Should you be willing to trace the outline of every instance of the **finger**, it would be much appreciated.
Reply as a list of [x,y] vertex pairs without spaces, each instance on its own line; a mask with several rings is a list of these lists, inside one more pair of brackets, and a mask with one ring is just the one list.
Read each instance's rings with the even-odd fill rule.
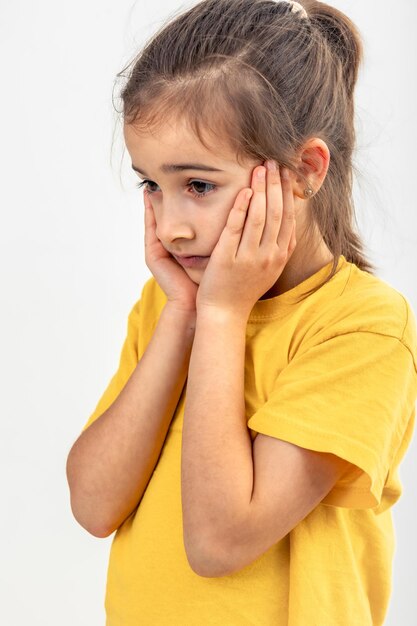
[[223,250],[229,258],[235,258],[239,245],[247,216],[250,200],[253,194],[253,190],[247,188],[238,193],[236,200],[230,212],[225,226],[219,239],[219,245],[221,244]]
[[295,221],[294,200],[289,171],[287,168],[283,168],[281,172],[281,178],[283,202],[283,207],[281,223],[277,241],[279,248],[286,251],[288,248],[291,238],[293,229],[295,226]]
[[290,241],[288,251],[289,254],[292,254],[296,246],[296,224],[294,219],[294,225]]
[[259,166],[254,169],[252,177],[252,183],[253,195],[250,203],[247,217],[238,252],[244,253],[251,252],[255,252],[258,248],[264,231],[266,214],[266,168],[263,166]]
[[271,161],[274,169],[267,169],[266,192],[266,217],[265,226],[260,246],[270,247],[277,244],[278,236],[282,220],[283,208],[283,193],[281,179],[281,173],[275,162]]
[[156,232],[156,222],[152,206],[149,198],[146,192],[144,191],[143,197],[145,209],[144,213],[145,233],[145,247],[151,246],[157,241]]

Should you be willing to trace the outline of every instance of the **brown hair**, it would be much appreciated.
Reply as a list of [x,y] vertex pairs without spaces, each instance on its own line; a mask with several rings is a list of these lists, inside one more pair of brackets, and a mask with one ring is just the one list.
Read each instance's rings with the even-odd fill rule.
[[232,146],[239,160],[240,156],[263,160],[272,159],[292,169],[301,179],[306,180],[296,163],[297,152],[308,138],[320,137],[331,151],[329,169],[321,187],[309,201],[310,218],[307,236],[317,227],[334,257],[331,272],[322,285],[335,274],[340,253],[360,268],[371,273],[376,268],[365,258],[363,242],[355,229],[356,221],[352,193],[353,153],[355,142],[354,113],[354,90],[363,53],[360,35],[352,21],[340,11],[322,2],[307,0],[300,1],[309,17],[294,11],[291,2],[268,0],[203,0],[167,23],[153,36],[143,49],[116,77],[125,77],[124,72],[132,65],[120,95],[124,122],[149,128],[163,123],[173,114],[186,120],[206,148],[203,134],[207,132]]

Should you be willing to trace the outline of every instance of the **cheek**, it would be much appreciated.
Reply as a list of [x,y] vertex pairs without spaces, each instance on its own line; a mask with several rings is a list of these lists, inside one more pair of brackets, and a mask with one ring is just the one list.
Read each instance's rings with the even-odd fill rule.
[[210,232],[216,244],[225,226],[239,190],[235,192],[224,194],[223,198],[219,198],[215,206],[213,206],[206,224],[207,232]]

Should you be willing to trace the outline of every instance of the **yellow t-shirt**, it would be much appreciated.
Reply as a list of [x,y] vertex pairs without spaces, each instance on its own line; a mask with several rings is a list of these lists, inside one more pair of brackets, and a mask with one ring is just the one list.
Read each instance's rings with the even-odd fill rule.
[[[253,440],[258,432],[314,450],[336,454],[352,463],[352,470],[339,481],[325,499],[286,536],[255,561],[235,574],[217,578],[201,578],[189,566],[183,544],[181,498],[181,440],[185,395],[184,388],[159,459],[138,508],[124,522],[114,536],[110,555],[105,606],[108,626],[378,626],[383,624],[391,591],[392,562],[395,540],[390,507],[398,500],[402,489],[397,470],[410,442],[414,425],[417,390],[416,360],[417,341],[414,315],[407,300],[388,284],[355,266],[340,256],[336,275],[315,293],[297,302],[300,295],[327,277],[331,263],[294,288],[278,296],[256,302],[248,319],[245,364],[245,394],[247,422]],[[128,318],[127,336],[122,349],[119,367],[84,428],[102,414],[118,396],[145,350],[167,299],[153,277],[147,281]]]

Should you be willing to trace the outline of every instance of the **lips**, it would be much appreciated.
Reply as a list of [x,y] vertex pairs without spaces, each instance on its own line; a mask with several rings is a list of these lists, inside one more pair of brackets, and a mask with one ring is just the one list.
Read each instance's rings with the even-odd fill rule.
[[179,255],[172,253],[173,256],[178,259],[195,258],[193,257],[200,258],[207,258],[205,257],[209,255],[199,255],[195,254],[183,255]]
[[209,258],[208,256],[194,255],[181,256],[173,255],[176,260],[180,264],[185,267],[198,267],[204,264]]

